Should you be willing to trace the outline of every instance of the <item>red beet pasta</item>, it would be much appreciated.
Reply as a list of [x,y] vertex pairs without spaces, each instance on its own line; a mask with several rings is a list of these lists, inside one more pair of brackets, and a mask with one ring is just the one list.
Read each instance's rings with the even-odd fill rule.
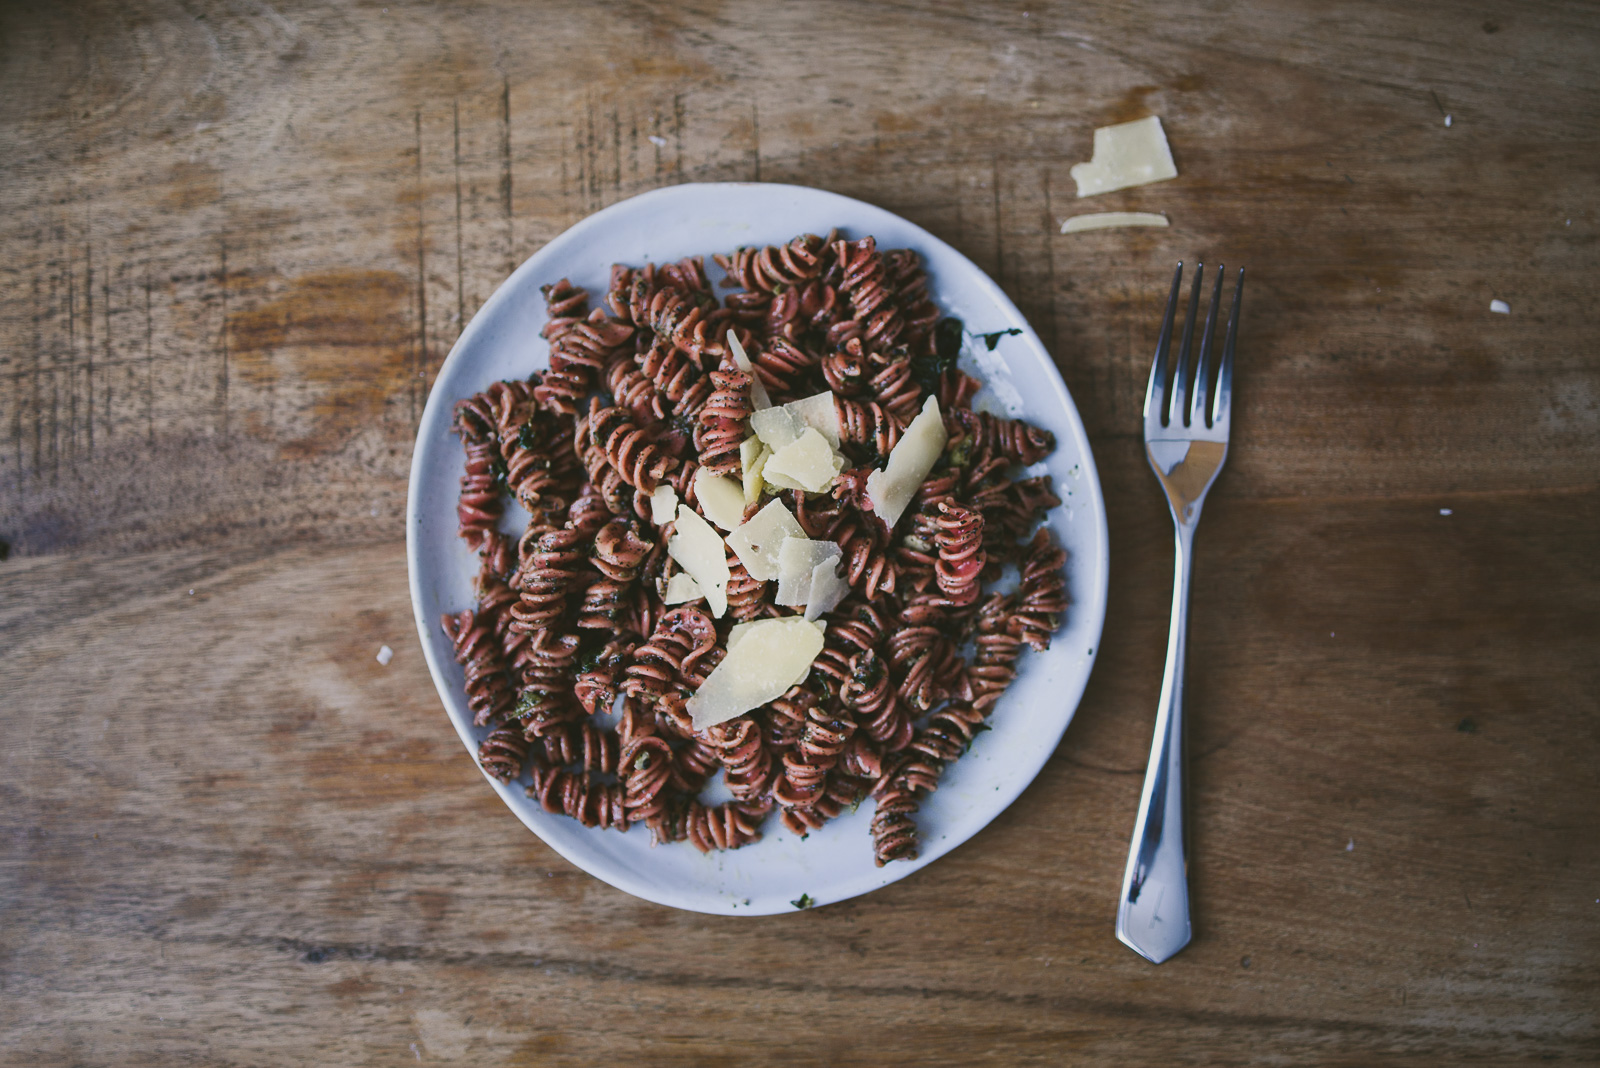
[[[939,316],[917,254],[834,233],[714,257],[734,290],[719,302],[699,256],[664,265],[614,266],[601,307],[565,278],[546,287],[550,368],[523,381],[500,382],[456,405],[454,427],[467,453],[458,511],[461,537],[481,555],[475,608],[444,616],[476,725],[491,728],[478,753],[485,772],[506,783],[522,778],[545,809],[602,828],[646,824],[657,842],[688,841],[703,852],[757,842],[770,815],[799,835],[870,799],[872,847],[878,865],[918,855],[918,804],[973,742],[1013,678],[1023,647],[1045,650],[1065,611],[1064,554],[1040,520],[1059,503],[1047,477],[1012,477],[1054,450],[1050,432],[970,407],[980,384],[955,366],[962,324]],[[778,404],[831,392],[844,466],[825,493],[761,486],[744,519],[776,497],[810,539],[835,543],[848,595],[832,609],[810,674],[776,700],[697,732],[685,705],[725,657],[733,624],[798,615],[729,548],[726,615],[716,619],[704,596],[669,606],[665,587],[680,568],[666,550],[676,524],[657,522],[651,496],[663,485],[703,517],[697,472],[739,478],[757,404]],[[930,395],[937,399],[947,441],[942,455],[892,529],[871,506],[868,476],[882,467]],[[520,535],[501,532],[507,496],[531,516]],[[706,805],[700,794],[719,771],[732,800]],[[985,593],[1009,565],[1021,575],[1013,593]]]

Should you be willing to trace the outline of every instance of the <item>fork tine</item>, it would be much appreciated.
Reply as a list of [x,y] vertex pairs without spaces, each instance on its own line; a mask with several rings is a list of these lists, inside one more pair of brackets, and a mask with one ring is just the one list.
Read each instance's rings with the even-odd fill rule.
[[1203,261],[1197,261],[1196,272],[1191,284],[1190,296],[1179,354],[1173,372],[1171,411],[1171,422],[1189,425],[1189,411],[1187,403],[1189,371],[1203,278],[1204,266]]
[[1211,426],[1209,405],[1211,386],[1215,377],[1211,356],[1213,339],[1225,277],[1225,265],[1218,263],[1217,268],[1217,277],[1202,332],[1200,351],[1197,362],[1189,422],[1190,427]]
[[1166,306],[1146,395],[1143,414],[1148,428],[1153,415],[1159,425],[1164,425],[1168,422],[1166,399],[1166,377],[1170,344],[1184,264],[1180,260],[1175,270],[1170,294]]
[[1226,331],[1226,336],[1220,368],[1216,397],[1213,408],[1213,426],[1228,426],[1230,418],[1231,387],[1238,326],[1240,318],[1241,301],[1245,270],[1241,268],[1238,273]]

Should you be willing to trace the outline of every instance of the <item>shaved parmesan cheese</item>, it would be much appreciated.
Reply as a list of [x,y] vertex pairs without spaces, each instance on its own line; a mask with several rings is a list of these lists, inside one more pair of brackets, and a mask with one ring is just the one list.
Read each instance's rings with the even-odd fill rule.
[[778,552],[779,585],[774,603],[785,606],[805,606],[811,598],[813,573],[819,563],[841,556],[841,547],[833,541],[816,541],[803,538],[788,537],[783,542]]
[[1062,224],[1060,232],[1064,234],[1112,228],[1133,227],[1167,227],[1169,222],[1166,216],[1161,214],[1140,212],[1109,212],[1079,215],[1066,219]]
[[702,466],[695,473],[695,491],[701,510],[707,518],[724,530],[731,531],[742,522],[745,503],[745,498],[742,484],[731,478],[714,474]]
[[676,519],[676,532],[668,543],[668,554],[692,576],[701,589],[715,618],[721,618],[727,610],[726,589],[730,574],[723,540],[707,522],[685,504],[680,504]]
[[834,609],[850,592],[849,582],[841,573],[842,557],[831,557],[818,563],[812,573],[810,596],[804,615],[807,620],[817,620],[821,615]]
[[913,420],[891,452],[885,469],[869,474],[866,484],[867,495],[877,515],[892,529],[941,455],[947,439],[936,398],[930,395],[925,402],[922,412]]
[[726,644],[726,649],[729,653],[748,633],[754,622],[745,622],[734,625],[731,629]]
[[823,647],[824,630],[815,623],[797,616],[778,619],[765,619],[746,624],[737,645],[730,640],[727,654],[687,703],[695,730],[703,730],[776,699],[808,674],[814,660]]
[[835,453],[821,433],[808,425],[796,440],[774,452],[765,465],[763,477],[771,483],[775,476],[797,483],[798,488],[811,492],[823,492],[831,486],[835,477],[843,468],[844,460]]
[[1077,184],[1077,194],[1080,198],[1124,188],[1173,179],[1178,175],[1159,117],[1152,116],[1135,121],[1096,129],[1093,136],[1093,154],[1091,162],[1075,164],[1069,171]]
[[751,396],[753,408],[759,410],[771,408],[773,404],[759,375],[734,332],[729,330],[726,336],[729,350],[738,368],[751,374]]
[[786,406],[782,408],[769,408],[757,411],[752,416],[750,422],[752,432],[769,448],[776,451],[797,440],[805,426]]
[[[735,624],[731,629],[725,647],[727,651],[731,651],[756,624],[761,620]],[[804,682],[810,666],[794,680],[794,684],[798,685]],[[815,623],[818,628],[825,632],[828,624],[826,620],[816,620]]]
[[750,437],[741,445],[741,459],[743,471],[743,489],[745,501],[747,505],[759,502],[763,486],[762,474],[766,461],[772,453],[757,437]]
[[652,494],[650,500],[652,521],[658,525],[664,525],[673,521],[676,514],[678,500],[674,488],[669,484],[661,483]]
[[802,490],[806,488],[793,479],[780,473],[774,473],[768,477],[767,463],[771,458],[772,454],[769,449],[764,455],[762,470],[763,480],[766,486],[767,491],[775,493],[780,490],[786,489],[795,490]]
[[727,539],[728,546],[732,548],[751,576],[759,581],[767,581],[779,576],[778,554],[786,537],[805,538],[804,530],[780,500],[773,500],[748,521],[739,526]]
[[815,428],[826,438],[831,448],[837,450],[840,445],[840,427],[837,408],[833,393],[828,391],[788,403],[784,407],[799,423]]
[[663,600],[665,604],[670,605],[682,603],[702,598],[704,594],[700,586],[692,576],[686,572],[680,572],[673,575],[668,582]]

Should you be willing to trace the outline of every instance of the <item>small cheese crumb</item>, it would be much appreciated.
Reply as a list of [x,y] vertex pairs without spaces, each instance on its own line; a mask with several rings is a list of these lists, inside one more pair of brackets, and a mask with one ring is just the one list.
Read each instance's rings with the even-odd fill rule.
[[730,637],[728,653],[686,704],[696,731],[726,721],[779,697],[809,673],[813,661],[823,648],[824,630],[816,624],[798,617],[754,621],[744,627],[737,642]]
[[770,483],[817,493],[828,490],[845,462],[830,446],[822,434],[814,428],[807,425],[796,440],[774,451],[763,468],[763,478]]
[[1165,215],[1155,213],[1137,212],[1108,212],[1073,216],[1063,222],[1059,231],[1064,234],[1112,228],[1133,227],[1169,227],[1169,221]]
[[785,537],[805,538],[805,532],[780,499],[775,499],[727,537],[727,542],[752,577],[760,581],[766,581],[779,577],[778,555]]
[[376,655],[376,660],[380,665],[387,666],[391,661],[394,655],[394,650],[385,643],[380,648]]
[[1151,116],[1136,121],[1095,129],[1093,139],[1093,155],[1091,161],[1074,165],[1069,172],[1076,180],[1079,198],[1125,188],[1177,178],[1178,174],[1159,117]]
[[694,483],[696,496],[703,514],[719,527],[726,531],[734,530],[743,520],[745,496],[742,484],[729,477],[714,474],[702,466],[696,471]]
[[664,604],[671,605],[678,604],[702,598],[704,594],[701,588],[694,578],[686,572],[679,572],[671,577],[667,585],[663,600]]
[[680,504],[676,518],[675,533],[668,543],[667,553],[693,577],[702,590],[714,618],[720,618],[727,612],[726,589],[730,576],[724,541],[707,522],[685,504]]
[[650,500],[652,521],[659,526],[663,526],[673,521],[677,511],[678,501],[674,488],[669,484],[661,483],[652,494]]
[[753,408],[757,410],[771,408],[773,404],[757,371],[743,348],[734,331],[730,329],[726,335],[729,350],[738,368],[749,373],[751,377],[751,395]]
[[1493,299],[1490,304],[1490,311],[1493,313],[1510,314],[1511,309],[1508,303],[1498,299]]
[[892,529],[943,452],[947,438],[936,397],[930,395],[925,402],[922,412],[913,420],[891,452],[885,469],[869,474],[866,484],[867,495],[877,515]]

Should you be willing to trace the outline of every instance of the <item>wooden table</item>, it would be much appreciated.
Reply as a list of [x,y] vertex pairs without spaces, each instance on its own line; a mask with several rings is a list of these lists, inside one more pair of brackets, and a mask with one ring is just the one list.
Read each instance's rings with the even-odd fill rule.
[[[1600,703],[1600,360],[1593,333],[1600,307],[1600,20],[1592,6],[1048,4],[566,4],[447,6],[147,2],[0,10],[0,538],[0,1062],[7,1065],[592,1064],[1497,1063],[1600,1058]],[[402,516],[414,429],[433,376],[464,323],[514,265],[592,210],[663,183],[732,179],[808,183],[882,204],[950,240],[992,274],[1041,329],[1087,421],[1110,508],[1114,571],[1101,659],[1067,738],[1020,802],[954,855],[874,895],[802,915],[723,920],[643,904],[572,868],[525,830],[486,787],[447,724],[419,653],[406,587]],[[1199,535],[1190,664],[1196,939],[1159,969],[1115,942],[1111,920],[1152,726],[1167,622],[1171,529],[1136,435],[1144,379],[1172,261],[1197,256],[1250,265],[1234,448]],[[1152,113],[1165,121],[1181,178],[1079,203],[1067,168],[1088,157],[1093,127]],[[1113,208],[1168,212],[1171,229],[1060,235],[1066,216]]]

